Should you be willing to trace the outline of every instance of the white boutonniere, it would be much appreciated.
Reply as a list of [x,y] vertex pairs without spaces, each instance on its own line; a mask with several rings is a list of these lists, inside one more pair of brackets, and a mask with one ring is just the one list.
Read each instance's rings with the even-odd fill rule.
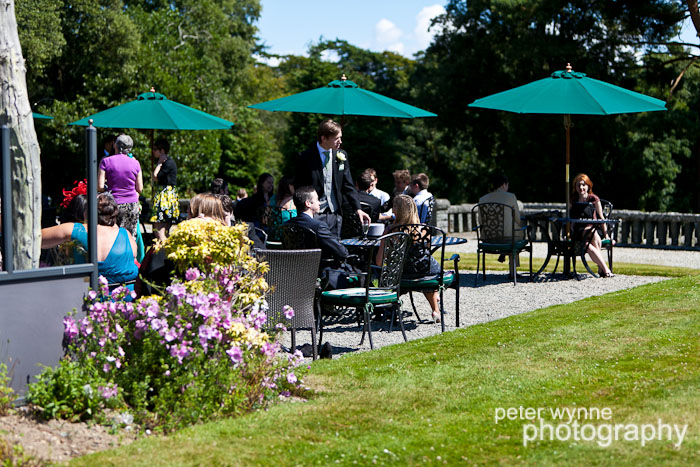
[[347,159],[346,155],[345,153],[338,150],[336,153],[336,157],[339,163],[338,170],[343,172],[344,168],[344,163]]

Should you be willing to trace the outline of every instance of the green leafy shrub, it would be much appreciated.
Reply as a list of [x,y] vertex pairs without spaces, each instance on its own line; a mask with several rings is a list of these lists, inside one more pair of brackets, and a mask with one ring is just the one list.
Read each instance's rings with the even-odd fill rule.
[[[107,408],[128,407],[140,423],[166,431],[212,418],[238,414],[264,406],[270,401],[301,392],[301,381],[295,371],[304,360],[300,353],[284,354],[277,339],[277,330],[263,330],[266,320],[264,294],[268,287],[262,275],[267,266],[250,257],[248,243],[242,228],[228,228],[204,221],[186,221],[161,245],[178,266],[181,277],[173,280],[162,296],[143,297],[134,303],[123,301],[128,291],[121,287],[110,294],[105,279],[100,277],[100,291],[90,291],[85,299],[83,319],[71,314],[64,319],[65,336],[69,350],[57,369],[47,369],[29,389],[27,399],[46,416],[73,419],[95,418]],[[294,310],[286,310],[289,318]]]
[[7,367],[4,363],[0,363],[0,415],[6,415],[11,409],[14,398],[14,391],[9,387],[10,379]]

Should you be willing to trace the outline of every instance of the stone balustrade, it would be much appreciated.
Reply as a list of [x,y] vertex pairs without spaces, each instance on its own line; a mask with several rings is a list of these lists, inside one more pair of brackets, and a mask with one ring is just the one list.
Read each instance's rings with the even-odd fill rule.
[[[671,248],[689,250],[700,250],[700,214],[695,214],[668,212],[648,212],[613,209],[612,218],[621,220],[616,233],[618,246],[641,247]],[[472,230],[471,210],[474,204],[468,204],[451,205],[447,199],[436,199],[434,218],[437,226],[452,233],[468,232]],[[564,211],[564,203],[524,203],[524,214],[530,214],[543,211],[554,210]],[[541,232],[536,232],[535,240],[542,240]]]

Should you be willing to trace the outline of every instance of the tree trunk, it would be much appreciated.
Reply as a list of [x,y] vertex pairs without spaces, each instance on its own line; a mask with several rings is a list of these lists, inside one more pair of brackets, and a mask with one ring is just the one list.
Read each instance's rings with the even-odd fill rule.
[[25,68],[19,40],[15,15],[14,0],[0,0],[0,125],[4,124],[10,127],[12,214],[14,226],[2,226],[5,232],[13,231],[14,269],[38,268],[41,240],[41,182],[39,149],[26,87]]

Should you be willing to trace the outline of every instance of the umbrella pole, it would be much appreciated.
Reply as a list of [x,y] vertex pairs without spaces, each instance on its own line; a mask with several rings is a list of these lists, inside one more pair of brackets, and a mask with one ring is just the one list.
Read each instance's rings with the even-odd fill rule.
[[[564,116],[564,124],[566,132],[566,146],[565,151],[566,155],[565,172],[565,209],[566,217],[568,220],[570,212],[569,208],[570,200],[569,186],[570,174],[570,136],[571,118],[569,114]],[[570,256],[565,253],[564,260],[563,271],[565,275],[570,274]],[[571,239],[571,225],[567,221],[566,226],[566,238],[567,240]]]
[[[567,219],[569,216],[570,194],[569,188],[570,178],[570,136],[571,118],[569,114],[564,116],[564,124],[566,131],[566,145],[565,178],[565,194],[566,206],[565,204],[566,215]],[[568,227],[567,232],[568,234]]]

